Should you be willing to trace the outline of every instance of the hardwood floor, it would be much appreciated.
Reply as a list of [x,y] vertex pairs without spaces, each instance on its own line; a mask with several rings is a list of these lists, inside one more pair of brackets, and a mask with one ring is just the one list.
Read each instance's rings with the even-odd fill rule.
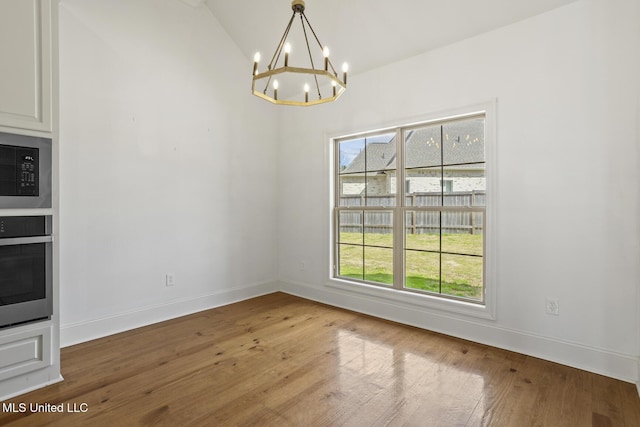
[[[634,385],[550,362],[338,309],[281,293],[276,293],[62,349],[63,382],[4,402],[0,425],[21,426],[120,426],[149,425],[194,426],[374,426],[384,425],[431,426],[640,426],[640,400]],[[17,411],[25,404],[26,412],[7,412],[7,404],[13,402]],[[58,409],[62,403],[63,413],[45,412],[41,409]],[[32,412],[31,404],[41,404],[40,411]]]

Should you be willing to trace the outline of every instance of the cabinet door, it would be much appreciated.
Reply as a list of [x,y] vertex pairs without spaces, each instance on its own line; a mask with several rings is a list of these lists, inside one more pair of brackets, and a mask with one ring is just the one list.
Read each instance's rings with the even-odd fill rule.
[[51,132],[51,7],[50,0],[0,0],[0,126],[40,131]]
[[0,381],[38,370],[52,365],[51,345],[52,335],[50,321],[45,322],[28,325],[5,330],[0,336]]

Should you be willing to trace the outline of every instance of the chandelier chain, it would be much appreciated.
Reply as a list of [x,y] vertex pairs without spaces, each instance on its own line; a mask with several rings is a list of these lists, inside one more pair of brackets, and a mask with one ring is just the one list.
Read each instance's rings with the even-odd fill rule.
[[275,51],[270,63],[269,62],[268,69],[271,70],[274,64],[278,61],[279,57],[287,38],[293,23],[295,16],[296,12],[293,13],[290,19],[283,35]]
[[[300,15],[302,15],[307,23],[314,37],[317,42],[320,49],[323,49],[324,47],[320,41],[313,28],[309,22],[307,17],[304,13]],[[337,73],[333,65],[329,59],[328,63],[332,70],[335,75],[337,75]]]
[[[300,13],[300,18],[306,44],[312,69],[315,69],[313,58],[309,44],[307,34],[306,28],[303,19],[304,16],[305,20],[307,19],[306,18],[304,12]],[[318,95],[319,100],[320,99],[322,98],[319,86],[317,75],[314,75],[315,82]],[[311,30],[313,31],[312,27]],[[307,22],[308,24],[308,19]]]
[[[295,16],[296,12],[294,11],[291,17],[283,35],[272,57],[271,61],[268,66],[269,70],[273,69],[274,64],[276,64],[280,57],[282,50],[287,38],[293,23]],[[265,95],[271,80],[271,76],[270,75],[266,82],[263,92]]]

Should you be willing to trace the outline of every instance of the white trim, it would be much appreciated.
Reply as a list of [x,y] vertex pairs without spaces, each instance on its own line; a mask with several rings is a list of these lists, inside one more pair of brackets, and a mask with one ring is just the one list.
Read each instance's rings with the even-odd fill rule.
[[234,303],[277,291],[275,282],[269,281],[221,291],[196,297],[183,299],[141,308],[104,317],[71,324],[61,325],[60,337],[61,347],[65,347],[141,327],[187,315],[201,311]]
[[[328,179],[328,194],[324,196],[328,204],[324,244],[326,257],[325,262],[328,274],[325,278],[326,286],[347,286],[352,291],[379,297],[383,295],[392,300],[410,304],[409,298],[416,298],[415,305],[492,320],[496,320],[497,270],[497,213],[495,208],[497,195],[497,116],[497,98],[487,101],[466,106],[433,112],[417,117],[397,121],[392,125],[364,131],[334,132],[325,134],[325,169]],[[395,288],[391,289],[334,278],[335,247],[334,240],[335,214],[334,216],[336,184],[335,168],[338,154],[335,147],[335,140],[360,135],[394,131],[403,128],[470,117],[483,113],[485,120],[485,157],[486,198],[484,241],[485,246],[484,255],[484,304],[466,304],[444,297],[422,295]],[[396,253],[395,266],[399,264]],[[395,215],[396,220],[402,219]],[[402,179],[402,173],[397,177]]]
[[351,294],[374,298],[382,301],[386,300],[420,308],[434,309],[446,312],[459,314],[491,320],[495,320],[491,312],[488,311],[484,305],[472,303],[425,294],[369,284],[338,279],[331,279],[325,285],[335,289],[339,292],[345,292]]
[[633,383],[638,381],[640,369],[637,356],[619,353],[574,342],[542,336],[519,330],[496,326],[493,322],[474,319],[464,319],[445,312],[438,312],[414,305],[346,291],[331,287],[312,285],[290,281],[281,281],[279,288],[282,292],[342,308],[475,342],[535,357]]
[[[6,380],[1,383],[3,391],[0,391],[0,402],[5,401],[24,394],[49,386],[63,381],[64,379],[59,373],[56,378],[42,382],[27,388],[22,388],[18,389],[15,387],[11,387],[10,380]],[[18,387],[22,387],[26,380],[23,376],[13,379],[18,386]],[[4,390],[13,390],[11,391],[4,392]],[[33,378],[29,378],[30,380]]]
[[637,361],[638,363],[638,368],[637,366],[638,372],[638,374],[636,384],[637,389],[639,397],[640,397],[640,358],[639,356]]

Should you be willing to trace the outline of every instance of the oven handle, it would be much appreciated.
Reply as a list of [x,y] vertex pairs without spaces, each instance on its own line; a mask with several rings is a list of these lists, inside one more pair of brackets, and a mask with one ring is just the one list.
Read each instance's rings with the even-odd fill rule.
[[10,238],[0,239],[0,246],[22,245],[27,244],[48,243],[53,241],[53,236],[36,236],[34,237],[26,237]]

